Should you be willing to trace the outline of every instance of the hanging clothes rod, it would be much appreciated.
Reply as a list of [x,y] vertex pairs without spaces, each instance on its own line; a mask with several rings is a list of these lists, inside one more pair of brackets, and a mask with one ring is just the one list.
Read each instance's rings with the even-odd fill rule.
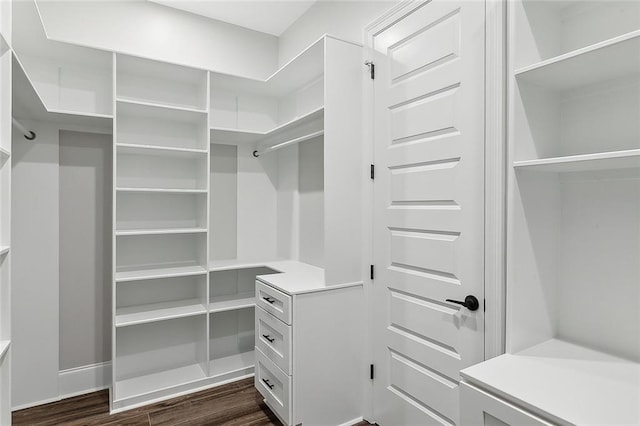
[[277,144],[264,149],[265,150],[253,150],[253,156],[257,158],[262,155],[291,145],[305,141],[324,134],[324,129],[319,131],[296,138],[283,142]]
[[14,118],[12,118],[13,125],[24,135],[25,139],[29,140],[33,140],[36,138],[36,134],[32,131],[28,130],[27,129],[24,125]]

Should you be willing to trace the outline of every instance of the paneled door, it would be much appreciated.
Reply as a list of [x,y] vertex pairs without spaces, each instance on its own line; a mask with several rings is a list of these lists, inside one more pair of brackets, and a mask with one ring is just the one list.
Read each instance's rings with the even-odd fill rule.
[[459,417],[459,370],[483,360],[484,345],[484,72],[485,27],[483,1],[432,0],[422,3],[375,34],[372,41],[375,67],[374,92],[374,154],[376,175],[374,182],[374,247],[375,277],[373,285],[374,315],[374,420],[381,425],[457,424]]

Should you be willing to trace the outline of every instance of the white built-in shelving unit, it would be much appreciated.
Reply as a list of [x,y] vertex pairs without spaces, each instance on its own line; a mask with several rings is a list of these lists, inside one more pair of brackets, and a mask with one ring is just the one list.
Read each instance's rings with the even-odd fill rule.
[[11,424],[11,335],[11,190],[12,102],[12,53],[10,45],[11,41],[11,10],[12,4],[8,2],[0,2],[0,9],[0,424]]
[[502,398],[502,403],[476,392],[469,400],[494,401],[478,407],[463,404],[463,416],[470,423],[482,420],[482,412],[510,424],[524,419],[512,409],[504,409],[510,404],[529,412],[541,424],[640,424],[640,267],[640,55],[640,3],[627,1],[561,1],[520,0],[509,3],[510,76],[509,117],[510,158],[507,293],[507,354],[462,371],[463,378],[471,385]]

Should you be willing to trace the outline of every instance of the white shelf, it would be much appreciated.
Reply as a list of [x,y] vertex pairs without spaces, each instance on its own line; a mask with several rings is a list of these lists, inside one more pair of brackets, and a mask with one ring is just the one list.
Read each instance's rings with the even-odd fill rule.
[[115,386],[116,401],[134,397],[161,390],[165,390],[170,388],[176,386],[205,379],[206,377],[205,373],[199,364],[192,364],[186,366],[160,372],[132,378],[124,380],[116,381]]
[[640,30],[633,32],[562,55],[516,70],[515,75],[519,81],[525,81],[557,90],[566,90],[633,75],[640,74]]
[[3,164],[9,157],[10,159],[11,153],[7,150],[5,149],[0,147],[0,164]]
[[634,362],[556,339],[552,339],[515,354],[506,354],[461,371],[461,375],[468,381],[486,388],[504,398],[515,401],[526,409],[547,417],[557,422],[586,425],[611,424],[640,424],[640,411],[637,406],[640,399],[640,363]]
[[11,341],[9,340],[3,340],[1,341],[0,342],[0,359],[4,357],[4,356],[7,352],[11,344]]
[[244,293],[240,293],[228,296],[212,297],[209,304],[209,312],[213,313],[248,308],[255,306],[255,292],[248,292]]
[[206,114],[208,110],[196,108],[170,104],[145,101],[137,99],[119,96],[116,101],[122,104],[128,104],[158,108],[162,108],[175,111],[183,111],[197,113],[202,114]]
[[137,306],[119,308],[116,310],[115,327],[122,327],[153,322],[192,316],[197,315],[206,314],[206,309],[199,299],[190,299],[188,300],[183,300],[152,304]]
[[207,228],[174,228],[172,229],[138,229],[118,230],[115,232],[116,236],[127,236],[150,235],[157,235],[180,234],[207,233]]
[[214,72],[210,72],[210,83],[212,87],[219,87],[231,91],[237,91],[276,97],[284,96],[321,77],[324,72],[324,35],[303,51],[264,80]]
[[186,157],[190,157],[209,154],[208,151],[203,149],[168,147],[152,145],[132,144],[116,144],[119,153],[144,155],[167,156],[171,156],[175,157],[179,156]]
[[118,119],[124,116],[137,119],[150,119],[164,121],[185,123],[196,124],[205,123],[208,117],[203,110],[184,108],[169,108],[164,105],[144,102],[119,101],[116,106]]
[[10,251],[10,247],[8,246],[0,246],[0,257],[5,255]]
[[212,272],[257,268],[267,266],[267,264],[279,261],[285,259],[230,259],[226,260],[213,260],[209,261],[209,271]]
[[514,162],[513,166],[518,170],[528,170],[546,172],[566,172],[587,171],[636,168],[640,167],[640,149],[632,149],[634,150],[617,151],[601,153],[577,155],[533,160],[519,161]]
[[214,359],[210,361],[210,376],[214,377],[254,367],[255,363],[255,351],[249,351],[238,354],[221,358]]
[[116,282],[124,282],[142,280],[177,277],[197,275],[201,275],[207,273],[207,271],[204,267],[196,265],[192,265],[188,266],[178,266],[163,268],[144,269],[136,270],[122,271],[116,272],[115,276]]
[[124,187],[117,187],[115,191],[122,192],[130,192],[153,193],[201,193],[206,194],[208,190],[204,189],[186,189],[164,188],[146,188]]
[[[301,116],[291,120],[265,132],[246,130],[223,128],[210,128],[210,141],[215,142],[240,143],[253,143],[277,137],[277,135],[286,133],[294,129],[302,127],[323,119],[324,115],[324,107],[319,107]],[[308,133],[316,132],[318,129],[313,127]]]

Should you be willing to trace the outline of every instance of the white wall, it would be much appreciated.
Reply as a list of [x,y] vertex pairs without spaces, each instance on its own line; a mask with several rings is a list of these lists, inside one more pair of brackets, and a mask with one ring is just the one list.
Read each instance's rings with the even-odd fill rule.
[[274,36],[192,14],[142,0],[128,1],[37,1],[48,37],[55,40],[72,43],[206,69],[255,77],[265,77],[272,73],[277,66],[278,39]]
[[353,0],[343,1],[319,0],[279,37],[278,55],[280,67],[325,33],[350,41],[363,43],[363,35],[364,27],[395,5],[400,0]]

